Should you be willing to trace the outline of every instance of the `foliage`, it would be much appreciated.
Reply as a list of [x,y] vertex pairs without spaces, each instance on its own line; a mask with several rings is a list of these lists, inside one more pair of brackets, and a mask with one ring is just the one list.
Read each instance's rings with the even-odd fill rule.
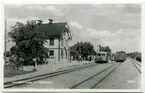
[[136,57],[136,60],[141,62],[141,53],[136,51],[136,52],[127,53],[127,56],[135,59]]
[[141,57],[136,57],[136,60],[140,62],[141,62]]
[[5,57],[10,57],[12,55],[10,51],[6,51],[5,53]]
[[111,52],[111,50],[109,46],[105,46],[105,47],[99,45],[99,51],[104,52]]
[[46,55],[48,51],[49,50],[42,45],[47,41],[44,39],[45,35],[38,31],[39,25],[35,23],[37,22],[33,20],[31,21],[27,21],[27,23],[25,24],[18,22],[12,27],[12,31],[9,34],[9,35],[15,43],[15,47],[14,45],[10,50],[12,54],[17,56],[18,60],[20,57],[24,59],[24,62],[28,62],[34,58],[39,58],[40,60],[44,60],[42,59],[49,56],[46,56]]
[[90,42],[77,42],[77,44],[76,44],[71,47],[71,55],[78,57],[80,54],[83,58],[87,59],[88,55],[95,55],[96,53],[93,46]]
[[141,53],[137,52],[131,52],[126,54],[128,55],[126,56],[133,58],[138,57],[136,56],[141,56]]

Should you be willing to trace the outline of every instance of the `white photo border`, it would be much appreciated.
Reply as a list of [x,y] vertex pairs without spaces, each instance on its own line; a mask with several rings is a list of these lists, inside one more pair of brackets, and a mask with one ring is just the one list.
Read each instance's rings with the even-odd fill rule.
[[[0,34],[1,35],[0,38],[1,45],[0,48],[0,65],[1,63],[0,68],[0,73],[2,73],[2,74],[0,74],[1,79],[0,80],[1,85],[0,88],[5,92],[144,92],[145,90],[145,78],[144,80],[145,72],[145,62],[144,64],[145,58],[145,54],[144,56],[145,50],[145,45],[144,41],[145,39],[144,37],[145,33],[144,29],[145,31],[145,5],[144,0],[5,0],[1,1],[1,7],[0,21],[1,25],[0,26],[1,33]],[[142,89],[3,89],[3,67],[4,63],[3,57],[4,49],[4,4],[141,4],[142,8],[142,24],[141,39],[142,43],[141,47],[142,51],[142,79],[141,86],[142,84]]]

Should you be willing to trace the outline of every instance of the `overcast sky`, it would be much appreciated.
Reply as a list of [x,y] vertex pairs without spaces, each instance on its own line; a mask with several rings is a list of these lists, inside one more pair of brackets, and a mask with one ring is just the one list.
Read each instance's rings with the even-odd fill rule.
[[109,45],[113,52],[115,52],[121,50],[128,52],[141,51],[141,6],[138,4],[125,4],[107,4],[103,4],[89,5],[91,4],[85,5],[81,5],[77,4],[79,5],[5,5],[5,18],[7,21],[7,30],[10,31],[10,25],[14,25],[16,21],[25,22],[27,21],[25,20],[35,20],[39,19],[43,20],[44,23],[48,23],[48,19],[50,18],[54,20],[54,22],[63,22],[67,21],[69,25],[71,33],[73,34],[73,39],[71,43],[71,45],[75,44],[78,41],[90,41],[94,46],[96,50],[98,45],[105,45],[103,46]]

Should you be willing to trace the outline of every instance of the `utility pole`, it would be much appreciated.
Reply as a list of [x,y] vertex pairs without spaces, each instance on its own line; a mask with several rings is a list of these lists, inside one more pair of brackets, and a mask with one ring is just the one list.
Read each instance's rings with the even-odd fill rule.
[[98,45],[98,47],[97,52],[101,52],[100,49],[100,45]]
[[[5,31],[4,40],[5,44],[4,47],[4,61],[6,61],[6,43],[7,41],[6,40],[7,28],[7,24],[5,19]],[[6,62],[3,64],[5,65]]]

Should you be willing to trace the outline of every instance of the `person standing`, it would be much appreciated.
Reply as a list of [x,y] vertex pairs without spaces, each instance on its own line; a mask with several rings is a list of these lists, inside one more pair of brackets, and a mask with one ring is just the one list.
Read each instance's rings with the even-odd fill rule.
[[20,59],[20,66],[22,69],[23,70],[24,58],[20,57],[19,61]]
[[34,70],[36,70],[35,66],[36,66],[37,59],[35,58],[33,58],[33,63],[32,61],[33,69]]
[[6,63],[6,69],[9,65],[9,62],[7,60]]
[[90,55],[89,59],[90,63],[92,61],[92,57]]

